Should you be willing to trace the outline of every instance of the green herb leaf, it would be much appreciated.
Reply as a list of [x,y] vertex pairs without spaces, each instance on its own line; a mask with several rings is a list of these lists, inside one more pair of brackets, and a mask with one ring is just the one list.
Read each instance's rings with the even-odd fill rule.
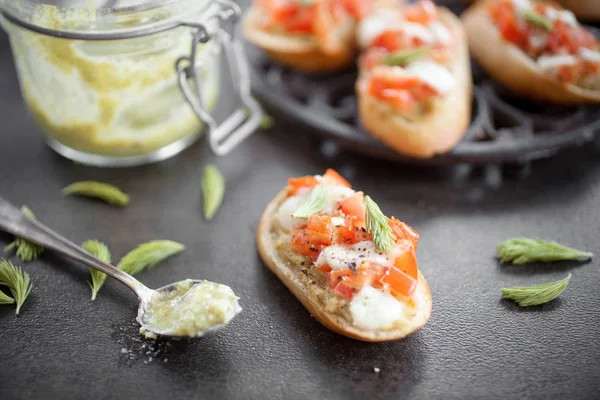
[[547,31],[552,31],[552,25],[548,19],[533,10],[525,10],[522,14],[524,19],[529,23],[533,25],[537,26]]
[[371,233],[375,246],[380,250],[384,252],[389,252],[392,248],[396,239],[396,238],[388,224],[389,219],[384,215],[377,204],[369,196],[365,196],[366,222],[366,227],[368,232]]
[[299,0],[298,4],[303,7],[308,7],[312,6],[315,2],[315,0]]
[[[101,242],[94,240],[88,240],[82,244],[82,248],[99,259],[105,262],[110,264],[111,260],[111,254],[107,246]],[[92,293],[91,299],[93,302],[96,298],[97,294],[103,285],[106,279],[107,275],[102,272],[92,268],[90,270],[91,278],[91,282],[89,283]]]
[[511,238],[498,245],[498,257],[502,263],[522,264],[536,262],[549,262],[565,260],[590,259],[594,254],[585,252],[562,245],[553,241],[546,241],[538,239],[520,238]]
[[14,304],[15,302],[14,298],[4,293],[5,292],[0,291],[0,305],[5,305]]
[[326,186],[322,185],[315,186],[307,197],[297,210],[292,214],[293,217],[303,219],[307,219],[312,215],[318,213],[325,205],[329,197],[329,195]]
[[90,197],[98,199],[110,204],[125,207],[129,202],[129,196],[113,185],[95,181],[80,181],[72,184],[64,188],[61,192],[65,195],[76,195]]
[[523,307],[540,305],[549,302],[559,296],[567,287],[572,275],[570,273],[567,277],[561,280],[533,286],[523,287],[502,288],[501,290],[504,297],[515,301],[518,305]]
[[[17,237],[13,242],[4,247],[4,252],[8,252],[16,248],[16,254],[22,261],[26,263],[38,258],[43,252],[44,248],[41,246],[21,238]],[[36,218],[33,212],[26,206],[22,206],[21,210],[22,214],[27,217],[35,220]]]
[[405,65],[413,62],[425,56],[430,52],[431,48],[427,46],[416,48],[396,51],[386,56],[383,60],[383,64],[390,66],[401,65]]
[[186,248],[181,244],[173,241],[165,240],[155,240],[140,245],[123,257],[117,266],[117,268],[131,275],[135,275],[143,271],[184,250]]
[[203,174],[202,185],[204,204],[204,215],[206,220],[210,221],[214,216],[222,204],[225,192],[225,181],[222,175],[214,165],[210,164],[205,167]]
[[16,267],[10,262],[3,259],[0,262],[0,284],[9,288],[16,303],[16,315],[19,315],[21,308],[31,291],[32,287],[29,275],[21,270],[21,268]]
[[263,112],[263,115],[260,122],[259,129],[264,130],[268,130],[272,128],[274,124],[274,119],[269,115]]

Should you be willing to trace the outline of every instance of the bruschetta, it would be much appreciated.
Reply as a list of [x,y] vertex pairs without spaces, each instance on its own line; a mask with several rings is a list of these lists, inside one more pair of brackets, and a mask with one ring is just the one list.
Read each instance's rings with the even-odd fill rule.
[[449,151],[462,139],[471,122],[472,82],[468,46],[462,26],[457,17],[445,8],[437,7],[429,0],[425,0],[407,5],[397,12],[376,13],[362,20],[358,28],[359,43],[364,50],[359,63],[360,72],[356,87],[360,119],[368,132],[400,153],[414,157],[425,158]]
[[362,341],[377,342],[400,339],[421,328],[429,319],[431,312],[431,297],[428,285],[418,268],[415,252],[418,244],[419,236],[412,228],[397,219],[385,217],[371,199],[352,189],[347,181],[333,170],[327,170],[323,176],[311,176],[289,179],[288,184],[269,204],[261,218],[257,232],[257,247],[262,259],[266,265],[298,299],[318,322],[337,333]]
[[516,93],[529,98],[563,104],[600,103],[600,47],[598,41],[590,31],[579,24],[573,13],[564,9],[556,3],[526,0],[489,0],[479,2],[470,7],[462,17],[469,39],[471,54],[491,77]]
[[356,22],[363,10],[360,8],[361,2],[344,0],[256,0],[251,8],[246,14],[242,25],[244,34],[247,40],[263,50],[274,60],[288,67],[309,73],[318,73],[335,71],[352,65],[356,52],[356,48],[354,35]]

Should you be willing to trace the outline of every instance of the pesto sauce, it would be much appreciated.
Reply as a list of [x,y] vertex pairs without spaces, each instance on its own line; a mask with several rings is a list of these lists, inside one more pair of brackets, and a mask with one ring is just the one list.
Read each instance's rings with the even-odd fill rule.
[[200,337],[213,328],[228,324],[241,310],[237,297],[230,287],[220,284],[206,281],[196,282],[188,279],[174,284],[172,290],[165,292],[158,292],[154,294],[146,308],[140,333],[149,338],[154,338],[158,334],[163,334],[179,336]]

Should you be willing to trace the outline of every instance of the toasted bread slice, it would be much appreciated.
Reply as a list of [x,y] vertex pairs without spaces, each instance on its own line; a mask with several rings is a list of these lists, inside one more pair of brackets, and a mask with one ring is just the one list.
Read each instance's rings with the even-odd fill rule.
[[375,98],[368,93],[366,80],[360,79],[356,85],[360,118],[367,131],[373,136],[379,139],[400,153],[414,157],[425,158],[449,151],[462,139],[471,122],[472,82],[468,47],[464,32],[458,18],[446,8],[439,8],[441,19],[452,29],[457,41],[457,45],[455,57],[450,63],[448,67],[457,81],[457,86],[453,91],[442,97],[433,101],[431,106],[423,116],[414,120],[409,120],[400,115],[388,104]]
[[600,91],[590,90],[574,85],[565,83],[540,71],[534,60],[516,46],[504,40],[487,12],[487,5],[490,1],[479,1],[468,9],[461,17],[466,30],[472,55],[491,77],[516,93],[528,98],[562,104],[579,104],[600,102]]
[[[277,239],[277,233],[274,225],[275,215],[280,205],[287,198],[287,193],[285,189],[277,195],[268,205],[261,218],[257,232],[257,245],[260,256],[269,269],[277,276],[300,301],[315,319],[327,328],[342,335],[355,339],[370,342],[380,342],[400,339],[421,328],[428,320],[431,314],[432,304],[431,296],[428,284],[420,272],[417,289],[413,297],[416,314],[409,320],[404,321],[401,327],[390,330],[368,330],[357,328],[340,315],[327,311],[319,300],[323,300],[315,296],[307,283],[303,282],[300,266],[282,256],[276,247]],[[320,295],[330,298],[338,296],[325,286]]]
[[243,33],[247,40],[265,51],[275,61],[285,66],[307,73],[323,73],[337,71],[348,67],[353,64],[356,51],[356,44],[354,38],[354,29],[349,29],[347,35],[342,39],[345,44],[344,51],[337,54],[325,54],[320,48],[316,38],[304,35],[292,35],[276,34],[264,31],[258,25],[258,11],[250,8],[244,17],[242,24]]

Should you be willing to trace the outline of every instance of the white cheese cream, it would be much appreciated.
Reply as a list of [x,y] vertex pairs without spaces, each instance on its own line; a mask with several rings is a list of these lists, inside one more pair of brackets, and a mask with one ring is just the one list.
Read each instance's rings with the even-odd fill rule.
[[422,81],[430,86],[442,95],[446,94],[454,89],[457,84],[456,80],[448,69],[434,62],[425,60],[412,63],[406,67],[406,71],[412,75],[417,76]]
[[512,3],[517,14],[521,14],[533,8],[529,0],[511,0]]
[[392,295],[388,292],[376,289],[370,285],[366,285],[354,296],[350,303],[349,308],[353,321],[353,325],[363,329],[374,330],[390,328],[399,320],[403,317],[404,305]]
[[389,253],[383,253],[377,250],[372,241],[362,241],[352,245],[334,245],[327,247],[321,251],[315,265],[319,267],[327,265],[334,270],[344,269],[350,267],[354,268],[359,266],[366,261],[370,261],[386,267],[393,266],[395,260],[400,254],[397,248],[393,248]]
[[368,48],[373,40],[388,29],[392,25],[397,22],[399,18],[397,14],[391,11],[387,12],[380,11],[362,20],[358,27],[357,33],[359,45],[362,49]]
[[575,16],[571,11],[567,10],[560,10],[549,7],[545,10],[545,16],[552,22],[559,20],[566,23],[571,26],[578,26],[578,22]]
[[358,39],[360,47],[364,49],[369,47],[372,41],[384,32],[392,27],[396,30],[401,31],[410,39],[420,39],[423,43],[428,44],[438,43],[447,44],[451,42],[450,32],[444,24],[438,21],[433,22],[427,26],[420,24],[401,20],[401,16],[393,12],[387,13],[378,13],[364,19],[360,24],[358,28]]
[[559,67],[567,65],[574,65],[577,61],[577,57],[570,55],[542,55],[537,60],[537,65],[542,71],[546,71],[553,70]]
[[303,202],[306,196],[295,195],[287,198],[280,206],[275,216],[275,218],[279,224],[281,228],[287,231],[291,231],[293,229],[300,227],[307,222],[305,220],[293,217],[293,213],[298,209]]
[[600,63],[600,52],[592,50],[586,48],[582,48],[580,51],[580,55],[584,60],[596,63]]

